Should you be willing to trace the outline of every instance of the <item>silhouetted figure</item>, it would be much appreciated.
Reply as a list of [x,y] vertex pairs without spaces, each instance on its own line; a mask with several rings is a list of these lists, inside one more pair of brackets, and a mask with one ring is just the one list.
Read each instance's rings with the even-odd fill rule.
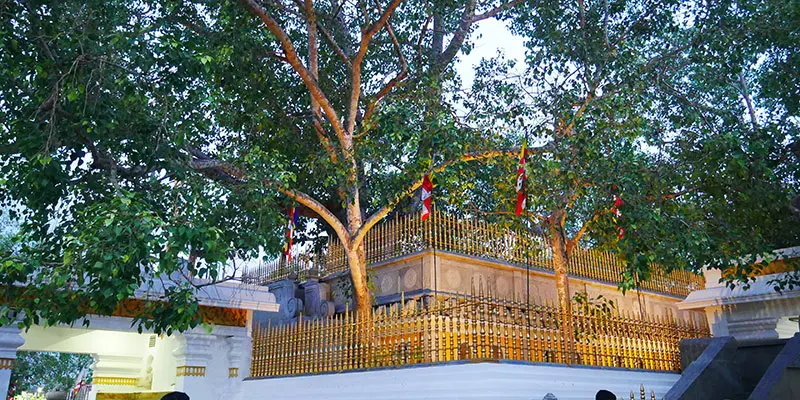
[[177,392],[172,392],[165,395],[160,399],[162,400],[190,400],[189,396],[185,393],[175,391]]
[[609,391],[605,390],[599,390],[596,395],[595,400],[617,400],[617,399],[616,395]]

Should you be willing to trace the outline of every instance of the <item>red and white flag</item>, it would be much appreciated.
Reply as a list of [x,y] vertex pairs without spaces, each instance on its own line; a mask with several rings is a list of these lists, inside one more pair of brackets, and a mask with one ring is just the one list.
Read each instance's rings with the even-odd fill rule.
[[516,190],[517,194],[517,202],[515,215],[519,217],[526,207],[526,200],[525,183],[527,179],[526,170],[526,164],[527,152],[526,143],[523,142],[517,176]]
[[422,190],[421,195],[421,199],[423,203],[422,215],[421,217],[423,221],[427,220],[429,217],[431,212],[432,192],[433,186],[430,180],[428,175],[426,174],[423,179]]
[[[614,216],[614,222],[617,223],[617,218],[621,218],[622,214],[619,208],[626,203],[622,199],[620,194],[615,194],[615,200],[611,210]],[[623,239],[625,232],[624,228],[617,225],[615,227],[618,231],[618,239]],[[613,190],[617,190],[616,184],[613,185]]]
[[286,244],[284,250],[287,258],[287,262],[292,262],[292,251],[293,237],[297,222],[299,214],[299,207],[293,207],[290,211],[288,226],[287,239]]

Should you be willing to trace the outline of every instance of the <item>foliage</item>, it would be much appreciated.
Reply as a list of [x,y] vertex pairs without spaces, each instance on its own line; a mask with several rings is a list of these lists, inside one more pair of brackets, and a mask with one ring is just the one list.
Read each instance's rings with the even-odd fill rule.
[[[231,260],[276,255],[282,244],[287,209],[301,202],[303,217],[333,216],[318,224],[302,218],[297,232],[346,234],[332,225],[347,224],[346,243],[355,236],[362,223],[356,218],[395,204],[425,169],[472,149],[495,147],[492,137],[458,124],[451,105],[435,94],[453,90],[456,81],[449,64],[467,44],[473,17],[485,19],[499,2],[464,7],[448,1],[407,3],[392,18],[392,35],[388,26],[378,29],[360,66],[361,85],[355,84],[350,69],[335,49],[354,60],[367,15],[398,5],[316,4],[320,40],[314,44],[305,29],[309,12],[286,2],[228,1],[9,1],[0,3],[0,183],[0,203],[21,202],[20,252],[2,254],[0,261],[3,296],[14,301],[3,305],[1,316],[11,307],[24,313],[23,325],[73,323],[89,312],[110,312],[139,286],[171,287],[135,322],[141,327],[169,333],[194,327],[198,322],[194,292],[200,284],[186,276],[202,277],[214,282],[235,277]],[[331,108],[321,112],[309,93],[311,85],[320,90]],[[297,51],[306,67],[289,66],[286,49]],[[274,16],[284,38],[266,26],[259,14]],[[387,98],[380,89],[392,75],[397,77],[395,90]],[[408,72],[398,76],[398,46]],[[315,72],[306,51],[319,50]],[[347,133],[337,129],[347,118],[353,122]],[[302,81],[298,72],[305,69],[316,77]],[[356,113],[348,112],[355,88]],[[457,33],[445,47],[442,36]],[[355,286],[366,288],[365,275]],[[3,316],[0,324],[15,322]],[[463,13],[470,24],[460,23]],[[344,118],[332,116],[335,108]]]
[[22,393],[16,394],[13,398],[13,400],[45,400],[46,398],[44,394],[42,392],[42,394],[34,392],[20,392]]
[[17,392],[23,392],[36,393],[40,387],[43,392],[56,391],[70,391],[81,377],[81,372],[86,371],[84,378],[87,383],[91,383],[91,372],[90,368],[94,362],[92,356],[85,354],[57,353],[46,352],[19,352],[12,371],[11,380],[16,386]]
[[[613,313],[618,311],[617,307],[613,300],[608,299],[601,295],[594,297],[590,297],[587,291],[577,291],[572,297],[572,301],[575,305],[576,310],[586,316],[600,320],[612,317]],[[574,329],[574,337],[579,341],[589,343],[597,339],[597,335],[591,332],[591,334],[581,330],[577,325]]]
[[[354,290],[352,278],[350,275],[346,275],[336,281],[337,290],[347,302],[354,300]],[[375,283],[376,275],[373,273],[367,273],[367,283],[371,297],[371,302],[373,305],[377,305],[376,288]]]
[[[790,20],[800,12],[796,2],[731,1],[711,4],[697,2],[591,1],[583,2],[541,2],[521,10],[512,21],[513,30],[527,39],[527,60],[522,69],[503,59],[485,60],[474,85],[469,109],[491,104],[473,117],[478,125],[516,125],[520,136],[527,136],[536,147],[528,166],[528,206],[535,225],[566,240],[567,248],[580,244],[618,250],[630,263],[623,288],[634,288],[638,280],[649,279],[653,266],[695,270],[707,267],[726,270],[723,276],[730,284],[748,281],[764,265],[753,262],[759,257],[767,257],[776,249],[800,244],[800,214],[792,211],[792,199],[800,193],[800,120],[793,102],[800,84],[797,74],[787,73],[800,65],[792,53],[798,42]],[[456,194],[486,211],[513,209],[513,160],[472,171],[470,182],[502,182],[497,191],[485,191],[478,195]],[[625,201],[617,218],[611,208],[617,194]]]
[[612,312],[617,309],[616,305],[613,300],[606,299],[602,294],[595,297],[589,297],[587,291],[579,291],[574,294],[572,300],[576,305],[578,311],[590,316],[610,316]]

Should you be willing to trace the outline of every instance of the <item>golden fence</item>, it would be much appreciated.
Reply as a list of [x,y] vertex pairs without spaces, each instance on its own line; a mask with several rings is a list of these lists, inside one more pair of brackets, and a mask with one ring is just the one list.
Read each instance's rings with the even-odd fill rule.
[[[517,266],[552,271],[553,265],[551,251],[544,237],[475,218],[454,216],[434,209],[428,221],[422,221],[418,214],[402,216],[376,225],[367,233],[365,240],[367,264],[371,265],[402,256],[433,248],[438,250],[509,263]],[[290,263],[280,259],[246,270],[243,279],[255,283],[264,283],[294,277],[303,280],[311,274],[323,276],[348,270],[346,256],[340,241],[331,237],[325,252],[297,254]],[[620,282],[625,270],[625,261],[608,251],[578,248],[571,256],[569,266],[569,275],[616,284]],[[663,268],[653,268],[653,273],[648,280],[640,281],[641,289],[677,296],[684,297],[690,292],[704,287],[703,276],[681,270],[674,270],[667,274],[662,273]]]
[[465,360],[494,359],[560,363],[671,371],[680,371],[679,342],[681,338],[708,337],[706,322],[684,321],[669,317],[649,316],[635,317],[628,313],[604,313],[595,308],[577,307],[571,316],[574,333],[571,339],[562,328],[562,311],[552,304],[540,305],[481,296],[429,297],[379,307],[370,315],[359,319],[355,313],[347,312],[323,319],[305,320],[289,325],[256,327],[254,332],[251,371],[252,377],[264,377],[322,373]]

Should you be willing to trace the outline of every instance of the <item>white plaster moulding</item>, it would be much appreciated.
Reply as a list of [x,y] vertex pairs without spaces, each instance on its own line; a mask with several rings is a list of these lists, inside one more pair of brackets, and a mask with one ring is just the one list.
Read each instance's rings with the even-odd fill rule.
[[[275,312],[279,311],[279,306],[276,302],[275,295],[269,292],[268,288],[263,286],[247,285],[236,282],[222,282],[207,286],[198,290],[196,295],[201,305],[219,307],[240,309],[256,311]],[[157,281],[153,287],[143,287],[135,291],[135,298],[144,300],[149,299],[159,299],[163,294],[163,286]],[[205,281],[195,280],[196,285],[206,283]]]
[[777,300],[782,300],[800,297],[800,288],[778,292],[767,282],[778,277],[784,273],[773,274],[757,277],[755,281],[751,283],[749,289],[745,289],[741,286],[738,286],[733,289],[725,286],[718,286],[692,292],[685,300],[677,304],[679,310],[699,309],[709,307]]

